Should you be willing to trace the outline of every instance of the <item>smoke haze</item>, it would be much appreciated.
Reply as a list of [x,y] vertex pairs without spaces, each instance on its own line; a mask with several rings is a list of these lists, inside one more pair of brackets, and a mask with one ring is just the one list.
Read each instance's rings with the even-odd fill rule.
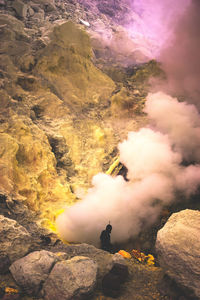
[[135,0],[131,2],[131,6],[136,15],[133,14],[133,20],[131,20],[127,27],[129,31],[133,37],[137,37],[141,40],[143,39],[147,39],[151,45],[151,50],[154,57],[158,55],[163,47],[168,43],[169,43],[174,35],[175,26],[187,8],[191,1],[192,0],[180,0],[176,1],[170,0],[161,1],[157,0]]
[[[113,226],[112,237],[113,242],[123,242],[136,235],[146,226],[153,224],[158,217],[164,206],[181,199],[176,199],[177,192],[184,197],[189,197],[197,191],[200,183],[200,116],[196,107],[186,102],[179,102],[176,97],[171,97],[168,93],[184,92],[189,103],[193,97],[197,102],[200,90],[199,80],[200,76],[200,17],[199,19],[200,5],[199,1],[175,1],[168,0],[164,2],[156,0],[146,1],[135,0],[134,5],[141,18],[145,16],[148,27],[152,32],[146,32],[155,40],[164,35],[159,58],[167,74],[168,83],[161,87],[164,92],[156,92],[148,95],[144,111],[146,112],[149,119],[149,126],[141,129],[137,132],[130,132],[126,140],[119,144],[120,161],[128,168],[128,182],[121,176],[113,177],[102,173],[95,175],[92,182],[93,186],[85,197],[58,217],[57,223],[61,236],[68,241],[93,243],[97,246],[100,233],[110,221]],[[169,25],[173,25],[169,32]],[[180,17],[174,20],[175,15]]]
[[[122,242],[138,234],[144,226],[147,226],[153,223],[159,215],[163,206],[168,204],[175,200],[175,195],[178,190],[187,197],[196,192],[200,181],[200,167],[198,164],[185,167],[181,164],[185,155],[189,155],[191,151],[195,151],[199,144],[199,139],[192,143],[188,150],[188,140],[185,135],[194,136],[197,132],[199,135],[200,125],[194,121],[199,115],[195,107],[186,103],[179,103],[176,99],[160,92],[148,96],[147,103],[145,109],[152,121],[152,127],[140,129],[138,132],[130,132],[126,140],[119,144],[120,160],[127,168],[129,181],[125,181],[122,176],[112,177],[102,173],[95,176],[92,183],[93,185],[84,199],[73,206],[67,209],[65,213],[59,216],[57,221],[60,233],[67,241],[82,242],[89,242],[97,245],[101,230],[105,227],[109,220],[113,226],[112,241]],[[181,130],[177,130],[177,122],[173,120],[179,120],[181,126]],[[171,116],[165,112],[167,106],[172,113]],[[164,114],[168,117],[166,122],[161,122]],[[197,162],[200,159],[199,152],[196,155]],[[152,112],[153,107],[156,108],[156,114]]]
[[169,92],[174,92],[183,94],[185,93],[187,97],[192,98],[199,107],[200,86],[199,82],[200,78],[200,20],[199,16],[200,14],[200,1],[196,0],[193,0],[187,8],[185,12],[179,20],[175,27],[174,31],[174,35],[170,42],[163,49],[160,54],[159,60],[162,62],[162,66],[166,73],[168,78],[168,84],[165,89]]

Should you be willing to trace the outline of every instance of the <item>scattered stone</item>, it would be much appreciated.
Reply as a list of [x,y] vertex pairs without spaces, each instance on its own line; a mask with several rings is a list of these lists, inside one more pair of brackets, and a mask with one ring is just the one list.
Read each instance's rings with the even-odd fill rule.
[[34,12],[33,8],[29,7],[28,8],[28,14],[31,18],[33,16],[35,12]]
[[15,260],[20,258],[27,254],[31,245],[32,240],[30,235],[26,229],[22,226],[18,224],[15,220],[10,219],[0,215],[0,237],[1,251],[7,254],[11,262],[15,261]]
[[41,235],[40,238],[42,242],[43,245],[49,245],[51,242],[51,238],[49,236],[45,235]]
[[20,76],[19,78],[18,76],[17,83],[17,84],[21,86],[24,90],[28,91],[32,91],[35,90],[36,86],[36,82],[37,82],[35,77],[31,76]]
[[14,2],[13,0],[12,7],[16,12],[17,16],[23,19],[26,18],[27,12],[27,5],[21,1],[19,0],[15,0]]
[[106,296],[117,297],[119,294],[121,288],[121,284],[123,284],[127,279],[129,274],[128,269],[128,267],[124,262],[122,263],[117,259],[119,262],[120,263],[114,262],[114,264],[110,271],[103,277],[102,284],[102,288],[103,292]]
[[37,20],[37,23],[41,23],[44,19],[44,11],[40,10],[40,11],[34,14],[33,17],[36,22]]
[[9,271],[10,261],[10,260],[7,254],[5,253],[0,252],[0,274],[5,274]]
[[196,297],[200,298],[200,287],[199,283],[200,279],[200,262],[199,258],[200,240],[200,211],[196,211],[187,209],[180,212],[173,214],[168,220],[164,227],[157,233],[156,247],[159,262],[169,276],[175,280],[179,284],[191,290],[195,293]]
[[37,294],[39,291],[43,282],[45,281],[54,264],[55,264],[58,259],[56,255],[54,253],[44,250],[40,251],[37,251],[33,252],[26,256],[16,261],[11,265],[10,270],[11,273],[18,285],[25,290],[27,294]]
[[82,296],[89,295],[93,292],[96,283],[97,271],[97,264],[92,260],[86,257],[77,256],[70,260],[58,262],[53,268],[48,278],[44,284],[42,293],[44,294],[44,300],[53,300],[58,299],[62,300],[77,299],[81,299]]

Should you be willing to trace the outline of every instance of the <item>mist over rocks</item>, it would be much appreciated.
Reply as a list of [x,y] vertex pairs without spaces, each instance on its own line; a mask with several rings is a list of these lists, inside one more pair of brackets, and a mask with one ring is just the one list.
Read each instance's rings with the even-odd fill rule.
[[[105,226],[109,219],[113,225],[112,242],[123,242],[132,237],[136,236],[144,229],[156,222],[164,206],[180,200],[175,198],[177,193],[182,194],[186,199],[195,194],[198,190],[200,180],[199,149],[198,145],[199,141],[199,114],[195,107],[185,102],[179,102],[174,98],[163,93],[156,93],[148,95],[145,110],[149,116],[151,121],[148,127],[140,129],[136,132],[129,132],[128,138],[119,144],[119,159],[126,167],[128,171],[127,176],[128,182],[121,176],[112,177],[106,174],[100,173],[94,176],[92,182],[93,186],[82,200],[71,207],[58,217],[57,222],[60,233],[68,241],[77,241],[93,243],[97,245],[100,232]],[[183,161],[188,159],[188,165],[184,166]],[[195,136],[191,143],[190,140],[191,136]],[[196,163],[191,162],[191,156]],[[166,118],[166,111],[170,111]]]

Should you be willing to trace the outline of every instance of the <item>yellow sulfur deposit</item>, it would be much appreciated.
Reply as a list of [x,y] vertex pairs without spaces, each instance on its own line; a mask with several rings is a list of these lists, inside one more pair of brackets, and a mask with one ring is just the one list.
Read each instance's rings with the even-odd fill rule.
[[10,287],[6,287],[5,289],[5,293],[8,294],[16,294],[20,292],[16,289]]
[[118,253],[124,257],[130,259],[131,258],[131,254],[123,250],[120,250]]
[[120,164],[119,158],[117,158],[112,164],[106,172],[107,175],[113,175],[113,173],[117,173],[114,171],[117,169],[117,172],[119,171],[121,167]]
[[155,263],[155,257],[154,259],[153,255],[149,254],[145,257],[147,257],[147,264],[150,265],[154,265]]

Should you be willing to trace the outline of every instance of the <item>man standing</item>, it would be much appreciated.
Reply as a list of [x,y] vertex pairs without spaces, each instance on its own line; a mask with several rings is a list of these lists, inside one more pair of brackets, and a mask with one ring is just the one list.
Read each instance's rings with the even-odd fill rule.
[[100,237],[101,245],[101,249],[109,252],[112,252],[113,248],[111,243],[110,240],[110,236],[112,229],[112,227],[109,223],[106,227],[106,229],[102,231]]

